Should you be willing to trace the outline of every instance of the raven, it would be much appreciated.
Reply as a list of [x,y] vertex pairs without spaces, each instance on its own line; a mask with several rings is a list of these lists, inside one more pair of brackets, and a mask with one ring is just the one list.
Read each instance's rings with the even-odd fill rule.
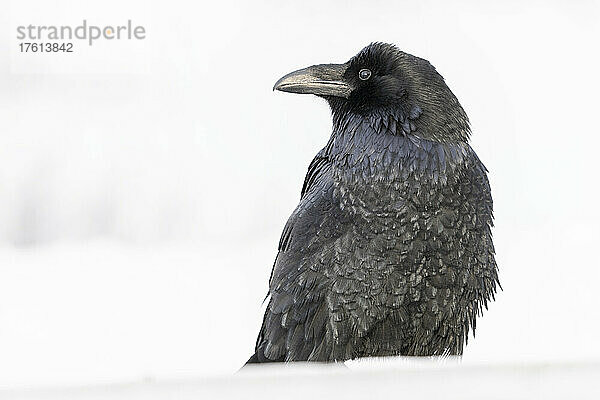
[[333,131],[328,142],[310,164],[301,192],[300,202],[284,227],[269,284],[270,298],[253,354],[247,363],[306,361],[336,362],[361,357],[384,356],[432,356],[461,355],[470,330],[475,330],[476,319],[494,296],[499,284],[491,231],[493,225],[492,200],[485,167],[469,144],[470,127],[467,115],[441,76],[428,61],[401,51],[393,45],[373,42],[344,64],[321,64],[298,70],[286,75],[276,82],[274,90],[317,95],[329,102],[333,118]]

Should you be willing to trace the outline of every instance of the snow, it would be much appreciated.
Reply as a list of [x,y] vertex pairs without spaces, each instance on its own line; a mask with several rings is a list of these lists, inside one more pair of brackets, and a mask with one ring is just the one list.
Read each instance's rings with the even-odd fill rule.
[[395,360],[385,365],[354,370],[336,366],[334,367],[299,365],[283,368],[277,367],[262,367],[227,376],[190,380],[146,380],[109,384],[63,388],[40,388],[18,391],[5,391],[0,394],[12,399],[44,400],[107,399],[163,399],[167,398],[188,399],[258,399],[273,397],[291,399],[324,398],[362,399],[366,398],[413,397],[424,399],[474,400],[487,399],[563,399],[567,398],[586,399],[597,399],[600,394],[600,386],[595,384],[600,372],[600,363],[576,363],[557,365],[542,363],[530,364],[465,365],[407,360]]
[[[225,377],[239,369],[251,353],[262,316],[261,307],[277,241],[270,238],[231,246],[221,243],[138,246],[106,241],[68,243],[24,249],[3,249],[0,253],[0,388],[18,388],[43,385],[76,385],[156,379],[161,380],[215,376]],[[493,367],[515,364],[544,362],[559,368],[570,362],[591,363],[600,360],[597,332],[599,321],[595,290],[598,272],[594,265],[585,266],[586,250],[595,246],[593,233],[568,240],[553,239],[558,233],[548,228],[546,232],[498,232],[497,241],[504,289],[478,323],[476,337],[469,341],[462,363]],[[560,273],[564,265],[576,265],[587,274],[587,280],[578,275]],[[573,228],[555,227],[560,230]]]

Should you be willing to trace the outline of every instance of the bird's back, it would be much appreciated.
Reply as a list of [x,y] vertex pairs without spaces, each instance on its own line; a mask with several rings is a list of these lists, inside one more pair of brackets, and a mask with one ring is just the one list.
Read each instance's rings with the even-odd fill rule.
[[461,142],[441,143],[402,133],[402,124],[410,132],[410,117],[399,115],[390,118],[386,115],[351,121],[337,126],[328,144],[313,160],[306,178],[301,201],[285,226],[270,283],[271,295],[252,362],[275,361],[333,361],[365,356],[461,354],[469,329],[475,327],[475,317],[494,293],[497,279],[493,245],[491,240],[492,202],[485,169],[469,145]]

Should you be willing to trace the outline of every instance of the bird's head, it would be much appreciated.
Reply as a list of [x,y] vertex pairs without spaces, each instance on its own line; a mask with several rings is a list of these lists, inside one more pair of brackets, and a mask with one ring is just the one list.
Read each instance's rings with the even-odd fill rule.
[[454,95],[445,83],[443,78],[428,61],[401,51],[393,45],[384,43],[372,43],[344,64],[324,64],[316,65],[289,73],[276,82],[274,90],[296,93],[313,94],[325,98],[333,109],[334,119],[340,120],[346,117],[363,116],[371,117],[393,115],[406,116],[418,114],[413,123],[419,136],[438,141],[458,140],[466,141],[470,132],[468,118]]

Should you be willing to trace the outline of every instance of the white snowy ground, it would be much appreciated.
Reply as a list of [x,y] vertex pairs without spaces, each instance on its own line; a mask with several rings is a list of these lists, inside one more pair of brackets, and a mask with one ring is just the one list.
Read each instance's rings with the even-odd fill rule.
[[283,371],[276,369],[233,375],[250,355],[261,318],[261,305],[277,241],[272,238],[229,247],[223,244],[139,246],[102,241],[45,246],[27,249],[2,248],[0,256],[0,398],[50,399],[55,398],[211,398],[218,394],[235,398],[284,393],[289,398],[300,398],[314,390],[323,393],[343,390],[348,398],[387,393],[418,395],[425,399],[443,394],[449,398],[586,398],[595,398],[600,377],[600,350],[597,339],[599,319],[595,288],[599,275],[595,265],[579,267],[585,276],[565,273],[568,265],[581,265],[595,244],[594,234],[557,240],[555,230],[572,229],[558,227],[536,232],[516,231],[507,243],[505,234],[497,236],[503,291],[478,323],[477,337],[471,340],[461,362],[424,362],[385,360],[349,363],[350,369],[324,369],[302,368]]
[[558,365],[542,363],[530,364],[466,365],[458,366],[451,362],[439,364],[399,360],[395,362],[374,364],[369,362],[365,369],[358,366],[355,370],[341,367],[320,367],[301,365],[286,368],[264,367],[234,375],[192,380],[147,380],[67,388],[39,388],[28,390],[11,390],[0,392],[3,398],[30,400],[123,399],[252,399],[256,398],[313,399],[329,398],[354,399],[373,399],[404,398],[461,400],[502,399],[544,400],[561,399],[599,399],[600,389],[597,380],[600,373],[600,363],[574,363]]

